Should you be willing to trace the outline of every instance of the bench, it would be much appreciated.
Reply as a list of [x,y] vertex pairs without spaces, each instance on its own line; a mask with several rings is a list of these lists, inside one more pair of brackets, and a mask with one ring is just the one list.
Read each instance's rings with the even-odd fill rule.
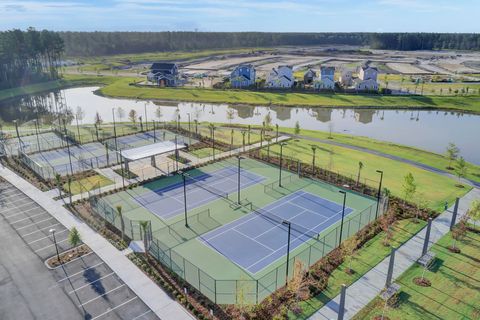
[[428,252],[418,259],[417,262],[422,266],[426,268],[427,268],[431,265],[434,260],[436,256],[436,254],[430,251],[428,251]]

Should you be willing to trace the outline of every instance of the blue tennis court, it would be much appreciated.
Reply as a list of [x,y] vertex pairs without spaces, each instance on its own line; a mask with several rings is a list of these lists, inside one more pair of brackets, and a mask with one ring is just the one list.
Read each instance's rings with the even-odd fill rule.
[[[218,199],[225,195],[237,192],[238,184],[237,177],[238,169],[234,167],[226,167],[221,169],[207,173],[202,174],[194,177],[195,180],[187,178],[186,183],[187,205],[187,211],[196,208]],[[150,211],[163,219],[168,219],[177,215],[184,213],[183,180],[181,182],[159,189],[148,191],[143,194],[134,196],[135,200]],[[263,181],[265,178],[245,170],[241,170],[241,189],[243,189]]]
[[[278,222],[284,220],[291,222],[291,235],[290,250],[293,250],[311,238],[311,234],[318,234],[337,222],[341,220],[342,205],[304,191],[297,191],[261,209],[265,213],[269,213],[276,217],[270,218],[255,212],[249,214],[239,219],[205,234],[200,237],[205,244],[246,270],[252,273],[256,273],[282,257],[286,256],[288,233],[288,227]],[[353,212],[352,208],[345,207],[345,216]]]

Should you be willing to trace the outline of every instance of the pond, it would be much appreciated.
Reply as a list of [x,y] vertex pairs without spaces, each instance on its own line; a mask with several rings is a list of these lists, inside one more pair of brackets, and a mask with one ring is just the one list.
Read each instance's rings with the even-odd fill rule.
[[[466,113],[435,110],[402,110],[321,108],[249,106],[232,106],[225,104],[152,102],[107,98],[93,94],[97,87],[85,87],[62,90],[54,94],[36,96],[26,99],[12,101],[0,107],[0,117],[8,122],[18,118],[23,122],[34,119],[36,109],[45,121],[52,117],[50,113],[66,105],[74,111],[80,106],[85,114],[82,123],[93,123],[97,111],[105,122],[112,121],[112,108],[115,108],[117,121],[127,121],[129,111],[133,109],[143,116],[146,108],[148,120],[159,120],[156,110],[160,107],[162,116],[160,121],[172,121],[179,114],[182,121],[187,121],[190,113],[191,120],[245,124],[261,124],[269,113],[273,124],[293,128],[298,120],[301,128],[351,134],[407,145],[443,154],[448,143],[453,142],[460,148],[462,156],[470,162],[480,164],[480,150],[478,140],[480,136],[480,116]],[[117,112],[119,107],[123,109],[123,116]]]

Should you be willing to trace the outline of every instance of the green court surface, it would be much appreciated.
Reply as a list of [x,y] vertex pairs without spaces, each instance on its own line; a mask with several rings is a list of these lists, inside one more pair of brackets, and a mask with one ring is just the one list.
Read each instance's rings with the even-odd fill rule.
[[[159,189],[177,184],[179,199],[183,200],[183,190],[182,177],[178,175],[164,177],[141,186],[101,198],[111,209],[121,204],[124,217],[131,221],[146,220],[151,221],[153,238],[150,250],[152,254],[216,303],[238,303],[241,298],[253,303],[260,301],[285,283],[286,260],[285,256],[275,260],[257,272],[251,273],[208,245],[199,237],[206,233],[249,215],[256,215],[247,203],[252,203],[255,207],[262,208],[279,201],[296,192],[306,192],[336,206],[342,207],[343,196],[337,187],[307,178],[298,178],[294,173],[283,170],[282,177],[282,188],[278,187],[279,169],[272,165],[247,158],[241,161],[242,175],[250,175],[262,178],[249,186],[241,189],[241,206],[237,205],[237,191],[228,194],[228,199],[217,197],[206,203],[188,210],[189,228],[186,228],[183,213],[165,219],[149,210],[139,203],[139,199]],[[317,239],[309,238],[291,250],[289,264],[292,269],[295,260],[301,260],[304,267],[314,263],[338,245],[339,222],[322,229]],[[346,239],[375,218],[376,200],[347,190],[346,207],[351,209],[345,219],[342,237]],[[187,172],[193,177],[218,172],[230,167],[231,181],[237,179],[236,170],[238,162],[237,158],[231,158]],[[180,204],[183,209],[183,201],[177,200]]]

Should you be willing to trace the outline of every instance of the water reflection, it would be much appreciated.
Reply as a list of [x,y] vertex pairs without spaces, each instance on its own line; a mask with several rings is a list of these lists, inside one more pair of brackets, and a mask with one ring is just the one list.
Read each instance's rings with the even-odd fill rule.
[[18,118],[22,122],[31,121],[38,115],[45,124],[53,120],[53,111],[66,109],[67,103],[73,115],[79,106],[85,115],[79,123],[94,123],[96,111],[105,122],[112,121],[112,108],[124,114],[120,121],[128,121],[128,114],[132,109],[143,117],[146,108],[148,120],[171,121],[180,117],[181,121],[187,121],[189,113],[191,120],[261,125],[268,113],[272,119],[272,123],[287,127],[294,127],[297,120],[302,129],[309,129],[349,133],[416,147],[443,154],[448,142],[455,142],[467,160],[480,164],[480,149],[476,140],[480,135],[480,116],[458,112],[434,110],[391,110],[369,109],[338,109],[317,107],[309,108],[273,106],[240,106],[223,104],[156,102],[149,102],[121,99],[112,99],[93,95],[94,87],[69,89],[54,93],[15,100],[0,106],[0,118],[8,122]]

